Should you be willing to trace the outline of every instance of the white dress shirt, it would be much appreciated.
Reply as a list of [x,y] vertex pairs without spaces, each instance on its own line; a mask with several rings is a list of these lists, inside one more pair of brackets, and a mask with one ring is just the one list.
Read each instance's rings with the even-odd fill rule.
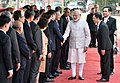
[[97,31],[99,28],[99,26],[102,20],[97,24]]
[[70,17],[68,16],[67,15],[66,19],[69,23],[70,21]]
[[0,31],[3,31],[6,35],[6,33],[7,32],[2,29],[0,29]]
[[107,23],[109,16],[105,18],[104,17],[104,22]]

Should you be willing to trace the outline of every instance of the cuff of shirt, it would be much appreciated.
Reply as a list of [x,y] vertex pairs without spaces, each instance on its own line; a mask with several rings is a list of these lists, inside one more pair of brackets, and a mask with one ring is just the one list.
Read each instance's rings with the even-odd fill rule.
[[8,70],[8,72],[13,72],[13,70]]

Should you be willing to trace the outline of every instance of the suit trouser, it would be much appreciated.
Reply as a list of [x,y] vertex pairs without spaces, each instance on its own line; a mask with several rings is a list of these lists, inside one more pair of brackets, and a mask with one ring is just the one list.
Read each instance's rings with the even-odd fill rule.
[[46,78],[49,76],[50,72],[51,58],[50,57],[49,59],[47,55],[46,60],[46,68],[45,72]]
[[111,55],[110,53],[111,57],[111,61],[110,68],[110,73],[112,73],[114,69],[114,58],[113,51],[113,47],[111,50]]
[[105,51],[105,55],[103,55],[101,54],[101,50],[98,50],[100,57],[101,68],[102,74],[102,78],[104,78],[108,80],[109,80],[110,72],[110,60],[111,62],[110,58],[111,50],[107,50]]
[[52,73],[56,73],[55,72],[58,68],[58,67],[60,60],[61,53],[61,49],[59,49],[55,51],[54,54],[53,60],[52,65],[53,63],[52,69]]
[[16,75],[16,78],[13,83],[23,83],[23,78],[26,66],[26,64],[27,60],[23,60],[22,62],[21,60],[21,66]]
[[17,72],[15,67],[14,66],[13,72],[12,83],[16,83],[15,80],[16,80],[17,74],[19,72]]
[[12,78],[9,79],[0,77],[0,83],[12,83]]
[[54,55],[54,51],[51,52],[52,54],[51,58],[48,58],[48,55],[46,58],[46,67],[45,74],[46,78],[51,74],[52,70],[52,62]]
[[60,68],[68,66],[67,65],[68,54],[69,48],[69,41],[67,40],[63,45],[61,49],[61,53],[60,64]]
[[91,46],[96,46],[96,38],[97,32],[95,31],[90,31],[91,37],[90,47]]
[[31,59],[31,64],[29,78],[28,83],[35,83],[38,72],[40,65],[40,60],[39,62],[38,57],[36,53],[34,53],[32,58]]
[[40,72],[39,81],[39,83],[45,83],[46,81],[46,74],[44,72]]
[[52,51],[52,56],[49,62],[49,74],[52,74],[53,72],[54,63],[54,59],[55,55],[54,56],[55,51]]
[[28,83],[30,71],[31,61],[31,59],[30,59],[28,60],[27,61],[26,66],[23,78],[23,83]]

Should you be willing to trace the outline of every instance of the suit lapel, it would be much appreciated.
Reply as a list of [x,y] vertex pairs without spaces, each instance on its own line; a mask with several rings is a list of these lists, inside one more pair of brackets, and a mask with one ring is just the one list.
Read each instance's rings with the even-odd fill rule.
[[104,21],[104,17],[103,16],[102,21]]
[[99,27],[99,28],[97,32],[97,37],[99,35],[101,26],[103,21],[101,21],[101,22],[98,27]]
[[109,17],[106,24],[108,25],[110,20],[110,17]]

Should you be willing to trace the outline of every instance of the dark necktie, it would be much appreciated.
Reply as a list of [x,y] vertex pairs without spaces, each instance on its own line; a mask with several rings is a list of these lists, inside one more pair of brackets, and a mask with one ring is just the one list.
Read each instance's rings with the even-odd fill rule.
[[97,30],[98,32],[99,27],[100,26],[96,25]]
[[66,18],[69,23],[69,18],[68,17]]

